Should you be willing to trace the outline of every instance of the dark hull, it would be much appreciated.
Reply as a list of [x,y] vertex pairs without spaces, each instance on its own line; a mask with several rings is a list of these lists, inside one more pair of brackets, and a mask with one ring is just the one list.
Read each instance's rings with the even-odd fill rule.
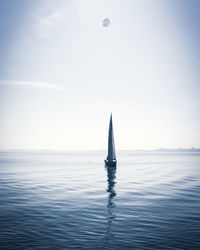
[[105,165],[111,167],[116,167],[117,163],[117,161],[115,160],[111,161],[107,160],[105,160]]

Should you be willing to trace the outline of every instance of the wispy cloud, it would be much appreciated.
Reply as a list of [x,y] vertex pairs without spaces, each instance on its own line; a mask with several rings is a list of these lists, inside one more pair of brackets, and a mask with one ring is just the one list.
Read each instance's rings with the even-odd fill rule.
[[64,88],[56,84],[48,82],[38,81],[29,81],[13,80],[0,80],[0,85],[9,85],[20,86],[36,88],[48,89],[55,90],[65,90]]
[[58,20],[59,20],[63,17],[64,13],[64,10],[56,10],[50,14],[46,16],[41,17],[36,15],[32,13],[29,13],[31,17],[32,17],[36,20],[40,22],[42,24],[48,26],[52,26],[56,24]]
[[42,14],[35,12],[28,13],[31,18],[32,18],[34,26],[33,26],[35,30],[36,33],[35,33],[38,38],[44,38],[48,36],[51,32],[55,31],[56,27],[61,24],[65,16],[66,9],[62,6],[63,7],[58,9],[58,7],[54,9],[48,10],[48,14]]

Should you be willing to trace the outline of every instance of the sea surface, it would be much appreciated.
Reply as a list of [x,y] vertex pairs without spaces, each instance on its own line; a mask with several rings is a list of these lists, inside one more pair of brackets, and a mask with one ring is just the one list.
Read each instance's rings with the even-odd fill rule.
[[5,151],[0,153],[0,249],[6,250],[25,249],[31,250],[40,249],[123,249],[200,249],[200,152],[170,152],[148,151],[117,151],[118,164],[116,168],[104,168],[105,151]]

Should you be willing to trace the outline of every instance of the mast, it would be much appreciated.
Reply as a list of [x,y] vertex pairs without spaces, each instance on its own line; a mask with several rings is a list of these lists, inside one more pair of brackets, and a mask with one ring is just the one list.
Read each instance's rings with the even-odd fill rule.
[[112,118],[112,114],[111,112],[110,119],[109,127],[108,140],[108,155],[105,162],[106,162],[106,165],[114,166],[115,165],[116,167],[116,156],[115,147],[114,138],[113,127]]

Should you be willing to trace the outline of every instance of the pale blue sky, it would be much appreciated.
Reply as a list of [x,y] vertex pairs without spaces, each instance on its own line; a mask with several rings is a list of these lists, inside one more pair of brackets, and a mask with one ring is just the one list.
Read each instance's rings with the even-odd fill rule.
[[[113,114],[116,149],[142,149],[200,147],[200,137],[199,133],[200,123],[199,111],[200,105],[200,19],[199,15],[200,4],[198,0],[62,0],[17,0],[0,0],[0,149],[106,149],[109,118],[111,110]],[[111,24],[108,28],[101,25],[103,17],[110,17]]]

